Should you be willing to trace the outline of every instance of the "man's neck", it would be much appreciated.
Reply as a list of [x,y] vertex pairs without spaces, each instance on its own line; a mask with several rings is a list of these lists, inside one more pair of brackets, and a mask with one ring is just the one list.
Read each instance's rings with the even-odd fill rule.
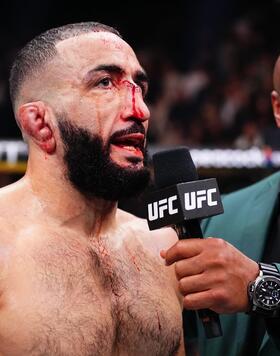
[[53,220],[60,225],[83,233],[90,237],[97,237],[111,230],[116,225],[116,219],[117,203],[103,200],[98,198],[89,199],[73,187],[62,170],[58,169],[58,165],[53,162],[46,162],[39,166],[34,164],[29,160],[26,174],[24,180],[29,189],[31,194],[38,200],[41,212],[47,218]]

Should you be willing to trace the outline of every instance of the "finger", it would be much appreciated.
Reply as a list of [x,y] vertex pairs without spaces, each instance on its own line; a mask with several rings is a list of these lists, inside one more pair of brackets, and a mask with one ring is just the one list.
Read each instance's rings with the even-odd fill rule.
[[178,279],[180,279],[184,277],[195,275],[203,273],[205,270],[205,265],[204,261],[200,258],[200,255],[192,257],[191,257],[187,259],[183,259],[176,262],[175,265],[175,272]]
[[219,288],[211,289],[211,288],[205,291],[195,293],[191,293],[186,295],[183,300],[183,304],[186,309],[196,309],[194,310],[208,308],[215,311],[219,313],[229,309],[229,299],[228,292],[225,288],[221,287]]
[[212,307],[213,303],[213,298],[211,297],[211,293],[208,289],[207,291],[204,291],[196,293],[192,293],[185,296],[183,300],[183,305],[185,309],[192,310],[205,309],[205,308],[209,309]]
[[199,254],[202,251],[203,247],[203,240],[201,239],[187,239],[183,240],[180,240],[169,249],[166,252],[166,264],[169,265],[179,260],[187,258],[192,257]]
[[166,250],[161,250],[160,252],[160,256],[165,259],[166,255]]
[[182,295],[188,295],[193,293],[197,293],[209,290],[211,286],[211,284],[204,274],[203,273],[201,274],[183,278],[179,280],[178,285],[179,291],[180,291]]

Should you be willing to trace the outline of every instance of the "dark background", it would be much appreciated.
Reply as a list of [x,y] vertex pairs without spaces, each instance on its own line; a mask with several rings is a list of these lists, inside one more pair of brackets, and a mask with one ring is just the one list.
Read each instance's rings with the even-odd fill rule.
[[147,1],[57,1],[52,0],[44,1],[27,0],[25,1],[13,0],[11,1],[1,1],[0,10],[0,137],[21,137],[12,119],[11,108],[8,100],[7,83],[9,69],[16,52],[19,48],[36,35],[52,27],[59,26],[67,23],[93,20],[103,22],[117,28],[137,52],[144,50],[152,52],[158,59],[148,69],[150,75],[155,81],[152,85],[152,95],[156,97],[157,83],[157,74],[153,72],[153,67],[161,65],[161,61],[168,62],[181,72],[192,68],[203,61],[203,56],[213,56],[219,45],[229,32],[233,22],[241,18],[248,18],[253,19],[255,28],[264,35],[261,46],[277,56],[279,49],[279,26],[280,4],[279,0],[263,1],[220,0],[172,1],[159,2]]

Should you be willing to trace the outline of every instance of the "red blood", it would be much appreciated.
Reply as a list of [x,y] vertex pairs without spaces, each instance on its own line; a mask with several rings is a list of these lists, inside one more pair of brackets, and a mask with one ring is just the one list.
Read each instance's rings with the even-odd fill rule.
[[143,118],[144,116],[144,112],[143,114],[142,110],[138,109],[139,117],[139,118]]
[[132,100],[133,116],[137,118],[143,118],[144,116],[144,114],[141,109],[138,108],[137,110],[136,105],[136,98],[135,93],[137,92],[141,93],[141,89],[136,85],[132,83],[127,80],[124,80],[119,83],[124,84],[128,87],[127,88],[132,90]]
[[138,271],[139,273],[140,271],[140,269],[137,263],[136,262],[136,257],[135,256],[131,256],[132,260],[133,263]]
[[51,154],[53,152],[53,148],[50,142],[48,141],[46,142],[42,142],[41,141],[40,146],[45,152],[45,154]]
[[136,105],[136,100],[135,95],[136,91],[138,91],[141,89],[135,85],[133,85],[132,88],[132,101],[133,111],[133,115],[138,118],[143,118],[144,114],[143,113],[139,108],[137,110]]
[[134,87],[133,83],[132,83],[127,80],[124,80],[119,83],[121,84],[126,84],[127,87],[130,88]]
[[158,327],[160,331],[162,327],[161,324],[159,316],[157,309],[156,311],[158,322]]
[[30,128],[29,121],[25,116],[23,116],[21,124],[25,131],[28,135],[32,135],[33,133],[32,129]]
[[136,101],[135,96],[136,87],[134,85],[132,88],[132,99],[133,111],[133,115],[136,116],[137,116],[136,105],[135,106]]

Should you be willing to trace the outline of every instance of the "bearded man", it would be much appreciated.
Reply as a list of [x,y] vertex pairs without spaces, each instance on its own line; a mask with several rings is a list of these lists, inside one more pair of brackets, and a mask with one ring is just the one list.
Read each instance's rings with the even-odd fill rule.
[[29,155],[26,174],[22,179],[0,191],[0,356],[61,355],[73,356],[84,355],[184,355],[181,317],[182,300],[173,266],[167,267],[159,252],[175,244],[178,238],[171,229],[150,233],[144,221],[118,209],[117,202],[120,198],[132,196],[143,189],[149,181],[149,172],[145,165],[145,146],[149,115],[149,111],[144,101],[148,85],[147,76],[131,47],[124,41],[116,30],[106,25],[92,22],[72,24],[50,30],[36,37],[19,52],[12,67],[10,79],[11,98],[16,119],[29,148]]

